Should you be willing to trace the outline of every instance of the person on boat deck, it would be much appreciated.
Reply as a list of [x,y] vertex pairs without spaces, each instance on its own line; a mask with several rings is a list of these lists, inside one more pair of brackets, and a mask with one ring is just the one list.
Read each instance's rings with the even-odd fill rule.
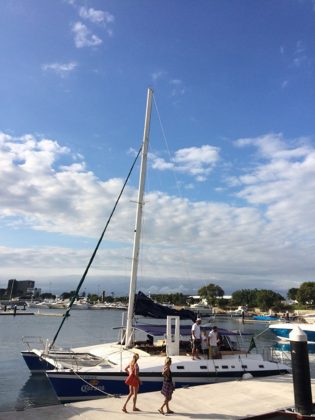
[[194,361],[196,356],[200,360],[199,353],[201,350],[201,331],[200,326],[201,322],[201,318],[197,318],[195,323],[192,326],[191,335],[192,333],[192,358]]
[[202,332],[201,330],[201,349],[202,353],[205,358],[209,358],[209,351],[208,338],[207,333],[204,329]]
[[209,353],[209,357],[212,359],[218,358],[219,356],[219,347],[218,349],[219,340],[218,331],[216,326],[214,326],[210,331],[208,337]]
[[139,356],[136,352],[128,366],[126,366],[125,370],[128,375],[127,380],[126,378],[125,382],[129,387],[129,393],[127,397],[127,399],[122,409],[123,412],[127,413],[127,404],[128,402],[131,398],[133,395],[133,411],[141,411],[136,406],[138,391],[139,391],[139,387],[141,383],[139,376],[139,367],[137,362],[139,358]]
[[171,414],[175,413],[169,408],[169,402],[172,398],[173,390],[174,392],[175,387],[173,383],[171,369],[170,370],[171,363],[172,361],[170,357],[166,357],[164,366],[162,371],[163,379],[163,383],[161,392],[164,396],[165,398],[164,402],[161,407],[158,411],[159,413],[164,415],[165,413],[163,410],[165,406],[166,410],[166,414]]

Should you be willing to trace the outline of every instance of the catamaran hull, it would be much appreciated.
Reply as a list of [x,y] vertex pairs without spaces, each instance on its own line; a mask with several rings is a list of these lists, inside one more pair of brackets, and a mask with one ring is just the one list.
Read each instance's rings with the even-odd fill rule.
[[55,366],[51,364],[46,360],[42,358],[37,354],[32,351],[22,351],[22,356],[27,366],[31,372],[32,374],[41,373],[45,373],[46,370],[51,370],[55,368]]
[[[127,395],[129,391],[128,387],[124,382],[126,378],[125,372],[106,374],[99,373],[96,375],[75,373],[71,372],[67,373],[48,371],[46,374],[60,402],[64,403],[76,401],[80,401],[99,398],[105,398],[107,394],[114,395]],[[255,377],[269,376],[288,373],[288,369],[278,369],[280,370],[250,371],[241,370],[243,371],[213,373],[209,372],[202,373],[198,372],[179,375],[173,375],[173,379],[176,385],[176,388],[201,385],[236,380],[242,378],[245,373],[249,373]],[[162,378],[160,373],[146,373],[145,375],[141,374],[141,384],[140,389],[141,393],[157,391],[161,390],[162,384]]]

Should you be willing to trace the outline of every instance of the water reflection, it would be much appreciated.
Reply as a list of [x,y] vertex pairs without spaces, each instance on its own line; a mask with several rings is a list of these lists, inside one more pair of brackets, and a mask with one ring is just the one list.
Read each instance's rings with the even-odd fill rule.
[[30,376],[21,389],[16,402],[15,409],[18,410],[23,410],[27,408],[40,406],[47,405],[54,405],[59,403],[47,377],[43,374],[37,374]]

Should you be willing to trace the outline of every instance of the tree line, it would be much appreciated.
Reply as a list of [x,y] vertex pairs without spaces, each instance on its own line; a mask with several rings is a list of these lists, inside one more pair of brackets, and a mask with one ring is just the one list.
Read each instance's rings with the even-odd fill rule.
[[[258,307],[264,310],[274,307],[283,307],[283,303],[286,299],[280,294],[268,289],[256,289],[244,289],[238,290],[232,293],[232,297],[229,303],[232,306],[239,306]],[[315,305],[315,282],[303,282],[299,288],[290,288],[287,293],[287,298],[296,302],[300,305]],[[205,286],[198,290],[199,295],[213,305],[224,306],[222,297],[224,296],[224,291],[220,286],[210,283],[209,285]]]

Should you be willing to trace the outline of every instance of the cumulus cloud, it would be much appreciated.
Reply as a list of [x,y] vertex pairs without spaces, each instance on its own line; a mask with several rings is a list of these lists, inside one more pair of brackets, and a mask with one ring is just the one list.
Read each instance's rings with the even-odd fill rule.
[[[107,11],[84,6],[80,6],[74,2],[68,4],[70,4],[74,7],[78,14],[80,20],[73,24],[71,28],[74,35],[74,41],[77,48],[92,47],[96,47],[102,44],[103,42],[102,38],[94,33],[96,28],[101,29],[106,31],[108,36],[112,36],[113,34],[112,26],[115,20],[115,18],[111,13]],[[84,21],[85,23],[81,22]]]
[[[1,167],[0,178],[2,185],[7,185],[0,198],[0,217],[8,224],[16,223],[16,219],[22,220],[24,224],[33,229],[49,232],[58,232],[71,235],[94,236],[99,231],[101,224],[98,218],[103,218],[108,214],[122,184],[122,180],[114,179],[103,182],[95,177],[93,173],[86,170],[84,161],[80,161],[80,157],[74,157],[77,161],[73,161],[73,155],[68,148],[60,146],[56,141],[48,139],[38,139],[30,134],[18,138],[2,133],[0,133],[0,163]],[[89,214],[88,219],[85,214]]]
[[206,180],[208,176],[219,159],[219,148],[209,145],[204,145],[200,147],[193,147],[180,149],[176,151],[173,157],[168,161],[155,155],[151,155],[153,169],[154,168],[162,171],[167,170],[173,170],[179,172],[188,174],[193,177],[198,181],[202,182]]
[[79,15],[81,18],[86,20],[94,24],[97,24],[102,26],[107,29],[106,30],[108,35],[112,36],[113,32],[110,26],[114,23],[115,19],[113,15],[107,11],[99,10],[93,9],[95,8],[80,7],[79,10]]
[[114,22],[114,16],[108,12],[107,11],[99,10],[93,9],[95,8],[80,7],[79,10],[79,15],[80,17],[88,20],[91,22],[101,24],[108,24]]
[[72,31],[74,34],[74,41],[77,48],[90,47],[94,47],[99,45],[103,42],[98,36],[94,34],[81,22],[76,22],[72,27]]
[[240,139],[235,143],[239,146],[254,146],[257,151],[255,168],[247,168],[247,173],[239,177],[241,187],[238,196],[246,200],[250,205],[259,206],[265,208],[265,216],[269,221],[268,228],[271,234],[275,232],[282,235],[284,244],[289,242],[293,244],[297,241],[304,246],[310,241],[314,246],[315,228],[312,222],[315,199],[313,192],[315,187],[315,151],[307,139],[298,139],[292,142],[285,141],[281,134],[272,134],[250,139]]
[[[227,293],[242,288],[262,287],[285,291],[303,281],[313,281],[315,266],[313,257],[315,232],[313,220],[315,176],[315,151],[308,139],[286,140],[282,134],[269,134],[258,137],[238,139],[234,146],[246,148],[253,156],[243,168],[232,187],[226,186],[227,190],[238,198],[237,203],[210,200],[194,201],[159,191],[148,191],[145,201],[139,289],[156,291],[170,289],[170,284],[179,285],[188,292],[210,282],[220,284]],[[84,161],[55,140],[26,135],[17,138],[1,132],[0,139],[0,182],[5,186],[0,197],[0,215],[2,228],[29,232],[29,247],[19,248],[1,247],[0,252],[0,278],[22,277],[45,279],[53,275],[57,279],[80,275],[111,210],[123,183],[121,179],[101,180],[88,170]],[[98,255],[91,273],[91,279],[112,279],[114,275],[127,285],[133,234],[137,188],[129,185],[106,234],[103,248]],[[203,175],[203,165],[216,165],[220,152],[208,145],[201,148],[192,147],[178,150],[168,162],[161,162],[173,170],[179,166],[195,176]],[[38,247],[33,244],[33,231],[39,231],[53,235],[55,247]],[[76,246],[64,247],[63,240],[77,237]]]
[[55,73],[59,76],[64,77],[72,72],[77,68],[78,64],[75,62],[70,62],[66,63],[57,63],[43,64],[41,68],[45,71],[51,71]]

